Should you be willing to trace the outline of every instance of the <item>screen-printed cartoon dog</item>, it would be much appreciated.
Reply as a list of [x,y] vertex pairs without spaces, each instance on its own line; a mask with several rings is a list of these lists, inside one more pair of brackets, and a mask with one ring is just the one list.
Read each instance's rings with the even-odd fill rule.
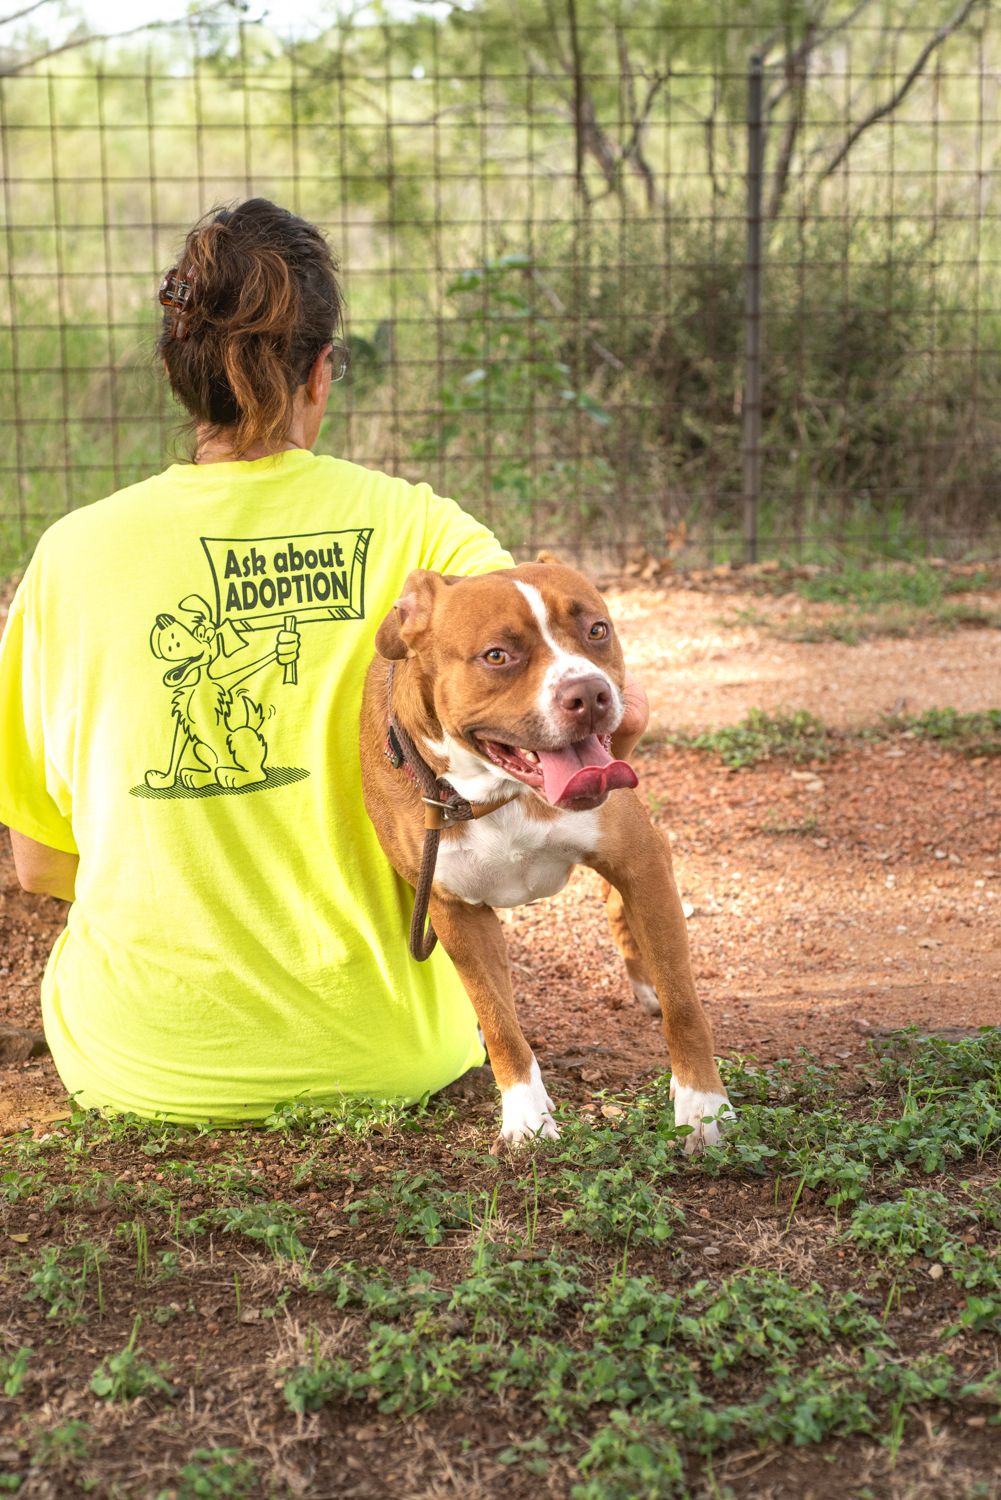
[[[147,787],[158,789],[172,787],[179,781],[186,788],[199,788],[214,784],[226,788],[238,788],[264,782],[267,744],[261,732],[264,716],[263,708],[238,686],[274,662],[284,666],[298,659],[300,638],[297,631],[281,628],[271,649],[259,656],[231,623],[217,625],[205,600],[194,594],[180,601],[178,609],[191,617],[187,625],[168,613],[158,613],[149,639],[152,655],[173,664],[163,677],[164,684],[174,689],[171,700],[175,728],[168,771],[150,769],[144,774]],[[236,658],[226,670],[221,670],[221,658]]]

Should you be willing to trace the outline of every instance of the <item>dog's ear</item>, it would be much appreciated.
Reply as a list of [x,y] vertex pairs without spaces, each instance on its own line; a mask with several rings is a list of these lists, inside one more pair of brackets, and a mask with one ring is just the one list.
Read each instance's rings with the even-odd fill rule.
[[205,599],[200,596],[192,594],[181,600],[178,607],[194,617],[195,624],[207,623],[214,626],[215,622],[210,606]]
[[375,647],[379,656],[389,660],[400,660],[407,656],[408,650],[401,633],[401,609],[408,605],[413,596],[398,599],[393,607],[383,620],[378,628],[375,639]]
[[535,560],[537,564],[566,566],[561,559],[551,552],[547,550],[542,550],[537,555]]
[[436,573],[418,568],[408,575],[402,593],[377,630],[375,644],[378,654],[386,659],[399,660],[415,653],[419,640],[429,626],[437,594],[452,581]]

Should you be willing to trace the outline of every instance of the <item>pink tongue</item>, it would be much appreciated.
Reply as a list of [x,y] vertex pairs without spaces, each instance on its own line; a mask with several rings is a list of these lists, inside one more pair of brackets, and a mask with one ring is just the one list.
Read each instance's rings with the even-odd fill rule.
[[638,784],[638,777],[626,762],[613,760],[596,735],[556,752],[537,751],[543,779],[543,793],[547,801],[557,807],[581,800],[598,801],[613,790],[625,787],[632,788]]

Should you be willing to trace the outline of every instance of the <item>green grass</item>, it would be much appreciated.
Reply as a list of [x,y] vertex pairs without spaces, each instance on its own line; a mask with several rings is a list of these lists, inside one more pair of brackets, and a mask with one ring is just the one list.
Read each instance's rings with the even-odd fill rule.
[[918,606],[896,602],[883,605],[846,609],[831,617],[804,621],[789,619],[763,622],[765,628],[776,637],[806,644],[834,641],[853,646],[872,639],[907,639],[919,636],[949,634],[960,628],[996,628],[1001,625],[1001,611],[963,603],[951,603],[944,600],[933,606]]
[[886,733],[902,732],[912,737],[931,740],[971,756],[991,756],[1001,754],[1001,709],[993,709],[980,712],[963,713],[951,708],[929,709],[920,715],[899,715],[888,718],[885,725]]
[[27,1347],[21,1347],[8,1355],[0,1355],[0,1389],[9,1398],[16,1398],[20,1395],[25,1383],[33,1350]]
[[737,769],[777,757],[790,759],[795,763],[826,761],[833,751],[831,735],[820,720],[805,710],[771,713],[754,707],[739,724],[695,735],[671,735],[667,743],[717,753],[727,766]]
[[67,1464],[79,1464],[86,1460],[90,1451],[92,1429],[88,1423],[78,1418],[70,1418],[51,1427],[40,1426],[34,1433],[32,1442],[34,1462],[40,1469],[59,1469]]
[[906,568],[866,567],[850,564],[839,570],[824,573],[812,578],[794,580],[792,586],[795,592],[810,601],[850,603],[866,608],[882,605],[900,603],[925,608],[939,604],[947,593],[976,591],[987,579],[987,574],[961,579],[951,578],[941,570],[919,565]]
[[185,1221],[181,1227],[186,1234],[199,1233],[213,1229],[243,1237],[250,1241],[264,1245],[276,1259],[302,1260],[308,1255],[299,1238],[303,1217],[301,1213],[289,1205],[269,1201],[252,1203],[214,1206]]
[[82,1320],[86,1315],[84,1307],[88,1297],[98,1311],[102,1310],[101,1264],[106,1255],[103,1249],[85,1240],[66,1248],[51,1246],[45,1248],[38,1263],[29,1276],[30,1290],[26,1295],[31,1299],[38,1299],[47,1307],[47,1318],[71,1322]]
[[155,1366],[143,1356],[143,1352],[136,1344],[141,1318],[137,1315],[128,1341],[124,1347],[101,1361],[90,1380],[89,1389],[99,1399],[114,1402],[129,1402],[138,1397],[163,1396],[171,1399],[177,1392],[167,1380],[162,1367]]
[[924,635],[948,634],[962,628],[995,628],[1001,626],[1001,609],[993,603],[954,598],[958,594],[997,594],[998,574],[986,568],[963,575],[917,562],[909,564],[888,564],[878,567],[849,562],[839,568],[825,570],[812,577],[789,576],[788,569],[763,574],[752,581],[756,593],[793,593],[812,604],[833,606],[833,610],[815,610],[805,614],[767,613],[752,604],[740,604],[721,620],[728,628],[753,627],[779,639],[804,643],[839,642],[850,645],[881,638],[908,638]]
[[405,1237],[418,1237],[429,1246],[440,1244],[447,1232],[476,1229],[490,1213],[489,1199],[483,1194],[474,1195],[447,1190],[437,1172],[412,1173],[404,1170],[393,1173],[387,1182],[349,1201],[346,1210],[353,1225],[377,1220],[392,1224],[395,1234]]
[[[771,713],[753,707],[738,724],[696,734],[676,733],[651,737],[651,741],[717,754],[727,767],[740,769],[775,759],[786,759],[796,764],[824,762],[848,743],[898,737],[930,740],[948,749],[972,757],[989,757],[1001,754],[1001,708],[967,713],[949,707],[930,709],[919,715],[887,715],[876,728],[836,732],[805,710]],[[783,822],[772,810],[766,813],[761,826],[763,832],[778,835],[811,835],[817,830],[817,819],[813,815],[797,822]]]
[[241,1456],[237,1448],[223,1448],[196,1449],[190,1461],[181,1468],[175,1484],[168,1490],[160,1491],[155,1500],[248,1500],[256,1491],[256,1466]]
[[[683,1154],[664,1077],[590,1120],[561,1111],[562,1138],[496,1161],[447,1108],[428,1107],[419,1134],[401,1120],[374,1136],[330,1128],[202,1132],[77,1116],[46,1139],[13,1138],[20,1214],[93,1168],[146,1170],[168,1196],[143,1199],[144,1182],[124,1181],[136,1202],[69,1208],[60,1224],[67,1243],[10,1261],[4,1284],[7,1344],[0,1361],[11,1479],[109,1492],[107,1406],[122,1406],[159,1455],[143,1494],[246,1499],[266,1494],[275,1442],[302,1456],[314,1487],[334,1433],[339,1462],[356,1429],[391,1419],[397,1458],[420,1430],[446,1451],[463,1484],[473,1484],[456,1431],[478,1452],[483,1421],[512,1485],[533,1482],[581,1500],[678,1500],[695,1493],[725,1494],[732,1455],[758,1451],[780,1469],[784,1449],[879,1454],[888,1474],[909,1436],[927,1426],[964,1433],[968,1418],[1001,1426],[1001,1383],[992,1372],[991,1341],[1001,1319],[996,1262],[1001,1244],[1001,1030],[990,1027],[958,1040],[902,1032],[873,1047],[862,1067],[846,1072],[803,1054],[766,1066],[738,1057],[722,1067],[737,1113],[722,1146],[693,1161]],[[187,1431],[212,1383],[212,1440]],[[80,1276],[99,1257],[104,1299]],[[322,1165],[327,1189],[292,1189]],[[755,1252],[767,1225],[778,1262]],[[290,1202],[270,1197],[282,1172]],[[165,1290],[156,1269],[172,1256]],[[72,1390],[72,1417],[56,1415]],[[386,1454],[359,1448],[378,1467]]]

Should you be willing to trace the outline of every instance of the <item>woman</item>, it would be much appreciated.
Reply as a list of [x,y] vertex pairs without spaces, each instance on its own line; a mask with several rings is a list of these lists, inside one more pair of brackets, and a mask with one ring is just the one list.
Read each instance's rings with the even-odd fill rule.
[[[483,1061],[472,1007],[441,949],[423,966],[406,955],[410,894],[385,861],[363,809],[357,744],[360,697],[376,629],[412,567],[470,575],[512,565],[491,533],[429,489],[312,452],[328,400],[342,304],[329,248],[315,227],[257,198],[196,225],[160,291],[165,318],[157,347],[172,388],[195,424],[195,458],[57,521],[43,537],[14,600],[0,651],[0,816],[10,827],[18,876],[25,887],[73,902],[41,988],[45,1031],[61,1079],[80,1104],[193,1123],[260,1119],[283,1099],[331,1100],[347,1092],[414,1100]],[[631,744],[646,718],[638,692],[620,738]]]

